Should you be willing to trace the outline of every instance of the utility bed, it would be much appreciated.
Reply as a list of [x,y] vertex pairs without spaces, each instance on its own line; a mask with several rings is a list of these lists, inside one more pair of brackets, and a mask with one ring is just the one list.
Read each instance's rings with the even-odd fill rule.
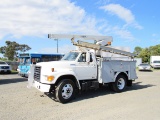
[[98,77],[99,83],[108,83],[113,82],[115,81],[116,73],[117,75],[122,72],[125,72],[123,73],[127,75],[129,80],[133,80],[137,79],[136,70],[136,66],[135,68],[136,61],[130,61],[132,60],[125,61],[127,60],[123,61],[125,60],[109,60],[105,58],[102,58],[99,63],[99,73],[100,73]]

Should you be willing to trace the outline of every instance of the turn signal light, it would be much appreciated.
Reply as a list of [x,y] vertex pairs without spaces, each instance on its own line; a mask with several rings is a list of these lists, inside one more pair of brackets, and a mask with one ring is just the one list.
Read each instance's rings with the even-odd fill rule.
[[106,43],[109,45],[111,45],[111,42]]
[[47,76],[47,80],[50,82],[54,80],[54,76]]

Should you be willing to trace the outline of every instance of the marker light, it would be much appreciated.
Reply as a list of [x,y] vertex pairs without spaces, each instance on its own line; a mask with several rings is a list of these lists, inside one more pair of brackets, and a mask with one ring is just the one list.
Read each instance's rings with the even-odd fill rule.
[[51,68],[51,71],[54,72],[54,68]]

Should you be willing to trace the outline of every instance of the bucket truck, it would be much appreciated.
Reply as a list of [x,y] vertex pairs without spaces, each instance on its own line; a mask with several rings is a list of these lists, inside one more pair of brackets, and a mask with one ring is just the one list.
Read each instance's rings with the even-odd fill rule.
[[[62,103],[68,102],[74,98],[77,93],[76,91],[85,91],[89,89],[98,89],[102,85],[107,84],[116,92],[120,92],[124,91],[126,86],[132,86],[132,81],[137,80],[136,69],[136,61],[134,61],[135,54],[117,49],[111,47],[112,37],[110,36],[103,36],[81,35],[70,35],[54,34],[50,34],[47,36],[51,39],[59,38],[57,39],[67,38],[71,39],[72,43],[80,49],[71,51],[63,57],[61,61],[45,62],[38,63],[35,65],[31,65],[31,68],[29,72],[28,83],[28,87],[34,86],[36,88],[41,92],[54,93],[56,100]],[[131,58],[127,60],[116,60],[111,57],[105,57],[100,54],[103,52],[114,54],[119,54]],[[94,43],[85,42],[84,40],[94,40]],[[76,39],[81,39],[82,41]]]

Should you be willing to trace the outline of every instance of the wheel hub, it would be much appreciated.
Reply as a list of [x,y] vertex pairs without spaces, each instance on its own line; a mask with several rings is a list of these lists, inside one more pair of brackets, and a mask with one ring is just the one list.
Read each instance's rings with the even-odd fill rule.
[[120,90],[124,88],[125,84],[125,80],[122,78],[120,78],[117,83],[117,85]]
[[67,93],[70,93],[72,91],[69,89],[68,88]]
[[62,97],[65,99],[67,99],[71,97],[73,92],[73,88],[71,84],[67,84],[63,86],[65,87],[62,88]]

